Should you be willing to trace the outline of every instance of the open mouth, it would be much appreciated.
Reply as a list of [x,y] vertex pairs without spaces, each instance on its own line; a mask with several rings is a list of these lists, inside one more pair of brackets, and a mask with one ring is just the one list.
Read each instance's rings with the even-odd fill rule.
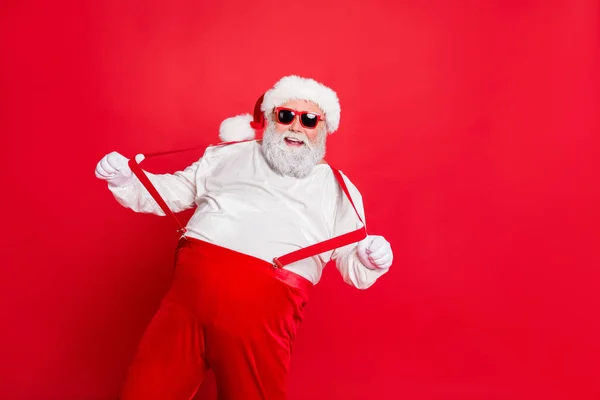
[[300,147],[304,145],[304,141],[298,139],[287,137],[284,139],[287,145],[288,144],[290,146]]

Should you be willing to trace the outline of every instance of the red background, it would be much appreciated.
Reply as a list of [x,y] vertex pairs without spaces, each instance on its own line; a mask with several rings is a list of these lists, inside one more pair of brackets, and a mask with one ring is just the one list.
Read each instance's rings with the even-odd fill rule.
[[[595,399],[600,398],[600,334],[599,165],[600,13],[597,1],[370,1],[363,6],[344,1],[265,2],[133,1],[104,0],[96,2],[4,1],[0,15],[1,53],[2,208],[3,212],[0,342],[0,399],[115,399],[140,336],[167,288],[176,236],[169,219],[135,214],[119,206],[93,172],[96,162],[113,149],[127,155],[217,142],[218,124],[226,117],[251,111],[256,98],[282,76],[293,73],[315,77],[337,90],[342,103],[341,128],[329,140],[328,160],[351,177],[364,196],[370,232],[385,235],[395,250],[394,270],[366,292],[344,285],[335,269],[329,266],[310,304],[295,347],[290,399]],[[148,160],[145,167],[154,172],[171,172],[192,162],[198,153]],[[197,396],[215,392],[210,378]]]

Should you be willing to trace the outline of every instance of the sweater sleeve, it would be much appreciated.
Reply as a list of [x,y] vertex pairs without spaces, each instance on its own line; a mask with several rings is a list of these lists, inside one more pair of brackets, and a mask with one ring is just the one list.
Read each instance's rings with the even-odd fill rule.
[[[204,193],[204,180],[212,168],[214,161],[208,152],[210,147],[200,159],[182,170],[169,174],[155,174],[144,171],[160,195],[172,211],[176,213],[194,207],[196,198]],[[165,216],[164,212],[150,194],[137,177],[133,174],[133,179],[121,186],[108,182],[108,187],[117,201],[123,206],[137,212]]]
[[[361,263],[357,254],[357,243],[354,243],[334,250],[332,254],[332,258],[335,262],[337,268],[345,282],[359,289],[366,289],[373,285],[379,277],[386,273],[389,269],[381,269],[375,270],[368,268]],[[344,193],[340,188],[337,200],[334,223],[333,233],[334,237],[360,228],[362,224],[358,218],[352,205]],[[344,174],[342,174],[353,202],[361,218],[366,224],[363,201],[360,192]]]

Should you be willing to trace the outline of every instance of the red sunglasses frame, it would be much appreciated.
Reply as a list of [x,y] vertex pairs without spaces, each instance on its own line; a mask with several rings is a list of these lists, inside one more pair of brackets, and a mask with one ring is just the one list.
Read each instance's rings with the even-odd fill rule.
[[[294,123],[297,116],[299,119],[301,126],[307,129],[315,129],[320,121],[325,121],[325,118],[321,114],[313,112],[307,111],[298,111],[290,108],[284,107],[278,107],[274,109],[275,117],[277,122],[283,125],[290,125]],[[311,114],[317,116],[317,124],[313,127],[309,127],[304,124],[301,117],[307,114]],[[281,122],[279,119],[279,112],[283,110],[293,112],[293,119],[288,123]]]

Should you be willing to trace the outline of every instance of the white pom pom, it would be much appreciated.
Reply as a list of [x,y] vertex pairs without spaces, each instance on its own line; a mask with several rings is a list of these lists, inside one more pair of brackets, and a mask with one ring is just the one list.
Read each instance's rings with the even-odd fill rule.
[[250,123],[253,119],[252,115],[248,114],[243,114],[233,117],[227,118],[221,123],[219,131],[219,138],[225,142],[230,142],[246,140],[250,140],[255,138],[255,132]]

